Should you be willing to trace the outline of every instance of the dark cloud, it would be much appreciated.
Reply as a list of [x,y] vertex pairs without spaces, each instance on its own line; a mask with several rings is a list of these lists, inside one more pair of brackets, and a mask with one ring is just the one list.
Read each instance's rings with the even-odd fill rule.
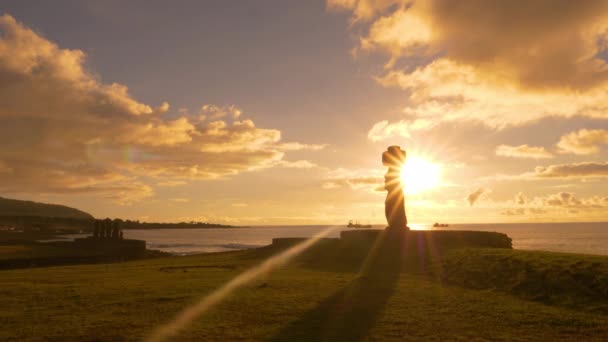
[[550,166],[536,167],[533,177],[542,178],[575,178],[608,177],[608,163],[583,162],[582,163],[551,165]]
[[489,192],[489,190],[485,188],[478,188],[478,189],[471,193],[466,197],[466,199],[470,206],[473,206],[481,197],[483,195]]
[[[608,65],[604,58],[608,44],[608,0],[579,2],[566,0],[498,1],[472,0],[457,1],[449,0],[366,0],[360,1],[328,0],[329,7],[352,10],[355,21],[353,31],[360,35],[357,52],[379,52],[388,56],[384,74],[376,78],[383,86],[403,88],[409,100],[401,121],[378,121],[369,133],[372,140],[380,140],[392,134],[400,134],[407,137],[414,130],[424,130],[442,122],[479,121],[493,128],[502,128],[527,124],[546,117],[581,117],[607,118],[608,109],[605,100],[608,89]],[[524,157],[531,154],[511,149],[506,152],[512,156]],[[549,153],[538,150],[535,156],[550,157]]]

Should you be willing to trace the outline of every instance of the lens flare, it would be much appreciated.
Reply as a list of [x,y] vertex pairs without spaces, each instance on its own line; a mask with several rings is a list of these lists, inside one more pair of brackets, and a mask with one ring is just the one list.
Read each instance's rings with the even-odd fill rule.
[[185,309],[177,315],[173,321],[161,326],[151,335],[145,340],[149,342],[158,342],[174,336],[206,312],[212,307],[218,304],[229,295],[240,287],[273,270],[287,262],[310,247],[320,239],[340,228],[339,226],[333,226],[302,242],[266,260],[257,266],[246,271],[233,279],[221,287],[204,297],[197,303]]
[[440,165],[419,157],[417,156],[408,156],[404,166],[402,167],[401,177],[404,187],[404,192],[407,194],[416,194],[437,188],[441,182],[441,170]]

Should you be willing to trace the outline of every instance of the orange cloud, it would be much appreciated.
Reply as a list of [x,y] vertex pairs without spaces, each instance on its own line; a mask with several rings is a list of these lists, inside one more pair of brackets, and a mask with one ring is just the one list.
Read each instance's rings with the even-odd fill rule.
[[[293,143],[281,144],[281,131],[274,129],[258,128],[251,119],[242,119],[242,110],[234,106],[204,105],[196,116],[188,114],[188,110],[180,110],[179,117],[165,115],[171,107],[166,101],[155,108],[140,102],[130,95],[126,86],[119,84],[105,84],[85,69],[85,54],[79,50],[63,49],[18,22],[8,14],[0,17],[0,143],[3,147],[0,152],[0,192],[67,193],[92,193],[126,205],[154,195],[154,189],[146,183],[152,177],[159,186],[176,185],[190,179],[200,178],[213,179],[252,170],[276,166],[309,167],[311,162],[283,162],[284,146],[309,146],[305,144]],[[213,119],[209,123],[202,115]]]
[[238,119],[243,112],[241,109],[233,105],[227,106],[221,106],[206,104],[201,107],[200,112],[204,117],[214,120],[226,117],[230,117],[234,119]]
[[[596,55],[605,49],[605,39],[608,27],[608,1],[597,1],[584,5],[574,2],[561,2],[557,4],[550,0],[538,0],[525,3],[507,3],[476,0],[454,2],[449,0],[436,0],[416,1],[405,0],[401,1],[369,1],[369,8],[387,8],[386,4],[397,3],[388,14],[376,17],[370,26],[368,36],[363,38],[364,47],[386,50],[395,58],[410,55],[441,53],[441,57],[459,64],[474,66],[484,73],[508,78],[525,87],[555,88],[587,88],[606,81],[608,74],[605,62]],[[422,52],[420,46],[426,47]]]
[[291,161],[282,160],[276,165],[288,168],[311,169],[309,168],[313,168],[319,166],[307,160],[300,160],[291,162]]
[[501,212],[502,215],[513,216],[536,215],[549,213],[553,217],[577,215],[587,215],[595,213],[601,214],[608,206],[608,197],[595,196],[584,198],[578,198],[574,193],[568,192],[558,192],[560,193],[545,195],[547,196],[536,197],[526,203],[526,207],[510,208],[506,209]]
[[372,127],[368,133],[368,138],[372,141],[381,141],[394,138],[409,138],[412,131],[419,130],[432,126],[431,121],[419,119],[410,122],[402,120],[395,123],[390,123],[386,120],[378,122]]
[[581,155],[588,155],[598,153],[599,149],[598,145],[603,144],[608,144],[608,130],[596,129],[594,130],[582,129],[577,131],[569,133],[561,137],[557,145],[561,152],[566,153],[571,153]]
[[496,155],[500,156],[516,158],[542,159],[553,158],[553,154],[547,151],[546,151],[544,147],[534,147],[524,144],[519,146],[499,145],[496,149]]
[[604,177],[608,177],[608,163],[583,162],[583,163],[552,165],[544,167],[536,167],[535,171],[531,176],[538,178],[585,178]]
[[522,205],[526,204],[528,200],[526,196],[521,192],[520,192],[516,195],[515,200],[515,202],[520,205]]
[[354,15],[353,20],[357,21],[360,20],[368,20],[378,14],[383,12],[393,6],[404,2],[401,0],[327,0],[327,7],[331,10],[347,10],[352,11]]
[[[608,92],[608,65],[601,56],[608,46],[608,1],[597,1],[583,5],[576,2],[559,2],[540,0],[525,2],[501,2],[477,0],[454,1],[446,0],[411,1],[329,1],[327,6],[352,11],[356,27],[354,31],[360,33],[358,51],[386,54],[385,74],[376,78],[381,85],[402,88],[410,100],[404,111],[405,123],[426,120],[434,125],[447,121],[475,120],[497,129],[526,124],[550,116],[570,118],[576,116],[607,118],[608,109],[604,100]],[[405,126],[402,122],[384,125]]]
[[383,182],[384,184],[384,179],[382,175],[382,170],[348,170],[340,168],[332,171],[328,173],[327,181],[322,184],[323,189],[332,189],[344,187],[349,187],[356,190],[359,189],[364,189],[370,191],[384,191]]

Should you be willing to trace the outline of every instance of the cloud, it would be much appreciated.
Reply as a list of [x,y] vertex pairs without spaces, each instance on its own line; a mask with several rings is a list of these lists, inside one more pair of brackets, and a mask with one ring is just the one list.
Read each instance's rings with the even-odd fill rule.
[[[582,163],[559,164],[544,166],[537,166],[533,171],[524,173],[511,175],[507,174],[498,174],[487,177],[482,177],[481,180],[486,181],[513,181],[526,180],[530,181],[541,180],[561,180],[566,179],[586,181],[594,178],[598,179],[608,177],[608,162],[580,162]],[[560,184],[551,187],[556,188],[566,188],[575,186],[575,184]]]
[[510,216],[516,216],[525,215],[526,213],[526,209],[524,208],[515,208],[513,209],[508,209],[504,210],[500,213],[501,215]]
[[500,212],[501,215],[510,216],[517,216],[534,215],[532,216],[546,214],[550,211],[542,208],[538,208],[532,207],[530,208],[516,208],[506,209]]
[[490,192],[490,190],[485,188],[478,188],[478,189],[469,194],[466,198],[466,199],[470,206],[473,206],[482,196],[482,195],[486,194]]
[[543,201],[545,205],[554,206],[577,206],[583,203],[575,197],[573,193],[567,192],[560,192],[560,193],[552,195],[545,199]]
[[85,68],[85,53],[79,50],[64,49],[21,24],[8,14],[0,17],[0,144],[0,191],[28,193],[90,193],[123,204],[128,204],[153,195],[155,190],[146,183],[151,179],[161,186],[174,185],[192,179],[215,179],[243,172],[280,165],[284,155],[280,130],[257,127],[251,119],[241,118],[242,110],[234,106],[204,105],[196,116],[183,111],[177,116],[169,114],[170,105],[163,101],[156,108],[138,101],[131,96],[126,86],[119,84],[105,84]]
[[284,160],[283,160],[278,163],[278,165],[283,167],[290,168],[308,169],[318,167],[316,164],[307,160],[300,160],[292,162]]
[[328,145],[326,144],[304,144],[295,142],[291,142],[289,143],[285,143],[281,144],[278,148],[281,150],[286,151],[294,151],[307,150],[316,151],[325,149]]
[[328,1],[328,7],[352,11],[354,23],[353,31],[359,33],[358,51],[383,54],[388,57],[384,74],[376,79],[383,85],[402,88],[410,100],[403,113],[409,122],[421,119],[437,124],[446,121],[476,120],[497,129],[531,123],[544,117],[555,116],[568,118],[576,116],[607,118],[608,66],[603,57],[608,46],[608,1],[597,1],[583,5],[575,2],[540,0],[523,3],[474,0],[459,1],[443,0],[403,1]]
[[394,5],[403,2],[400,0],[327,0],[327,7],[331,10],[349,10],[354,12],[354,21],[369,19],[377,14],[382,12]]
[[535,197],[527,202],[525,207],[511,208],[507,208],[501,212],[502,215],[513,216],[536,215],[550,213],[552,217],[576,214],[587,215],[593,213],[600,213],[608,207],[608,197],[594,196],[583,198],[578,198],[573,192],[558,192],[560,193],[550,194],[545,196]]
[[546,151],[544,147],[534,147],[524,144],[519,146],[499,145],[496,149],[496,155],[501,156],[516,158],[543,159],[553,158],[553,154],[547,151]]
[[[437,0],[417,1],[403,0],[388,14],[375,19],[372,23],[364,40],[364,48],[385,50],[395,58],[413,54],[430,56],[439,52],[443,58],[460,64],[476,66],[486,74],[512,79],[516,84],[537,88],[587,88],[606,81],[608,74],[605,63],[597,54],[606,49],[605,42],[608,24],[608,1],[597,1],[584,5],[566,1],[556,3],[550,0],[538,0],[525,3],[508,3],[477,0],[460,1],[457,5],[449,0]],[[376,2],[386,4],[385,0]]]
[[571,132],[561,137],[557,145],[561,152],[566,153],[571,153],[581,155],[588,155],[598,153],[599,149],[598,145],[603,144],[608,144],[608,130],[596,129],[594,130],[582,129],[577,131]]
[[386,120],[380,121],[373,126],[368,133],[368,137],[372,142],[381,141],[394,138],[409,138],[412,131],[419,130],[432,126],[431,121],[418,119],[411,122],[404,121],[404,120],[394,123],[390,123]]
[[583,178],[604,177],[608,177],[608,163],[582,162],[584,163],[563,164],[546,166],[542,167],[540,166],[536,167],[533,174],[526,174],[523,176],[531,176],[535,178]]
[[330,171],[328,174],[327,180],[321,185],[325,189],[332,189],[344,187],[349,187],[352,189],[364,189],[370,191],[384,191],[384,179],[382,175],[382,170],[348,170],[341,168]]
[[216,120],[221,118],[230,117],[234,119],[238,119],[242,115],[243,111],[239,108],[233,105],[224,106],[220,106],[211,104],[205,104],[200,109],[201,118],[208,118],[212,120]]
[[525,205],[528,200],[525,195],[521,192],[520,192],[516,195],[515,200],[515,202],[519,205]]
[[527,124],[549,116],[570,118],[576,116],[584,116],[596,118],[607,118],[607,107],[603,101],[608,88],[598,88],[579,93],[564,91],[536,91],[519,87],[506,80],[501,82],[485,74],[475,67],[456,63],[446,59],[439,59],[412,71],[392,70],[378,80],[383,86],[403,88],[409,95],[409,104],[402,112],[411,120],[426,120],[436,125],[445,121],[458,121],[467,120],[480,122],[492,128],[499,129]]

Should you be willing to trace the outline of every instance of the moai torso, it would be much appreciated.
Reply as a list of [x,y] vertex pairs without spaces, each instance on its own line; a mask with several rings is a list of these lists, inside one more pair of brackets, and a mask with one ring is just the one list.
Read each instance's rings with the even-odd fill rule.
[[388,171],[385,175],[385,188],[388,192],[385,202],[385,214],[388,224],[388,229],[393,230],[404,230],[408,229],[404,203],[403,186],[401,178],[401,171],[406,158],[406,152],[401,150],[399,146],[391,146],[382,154],[383,165],[388,167]]

